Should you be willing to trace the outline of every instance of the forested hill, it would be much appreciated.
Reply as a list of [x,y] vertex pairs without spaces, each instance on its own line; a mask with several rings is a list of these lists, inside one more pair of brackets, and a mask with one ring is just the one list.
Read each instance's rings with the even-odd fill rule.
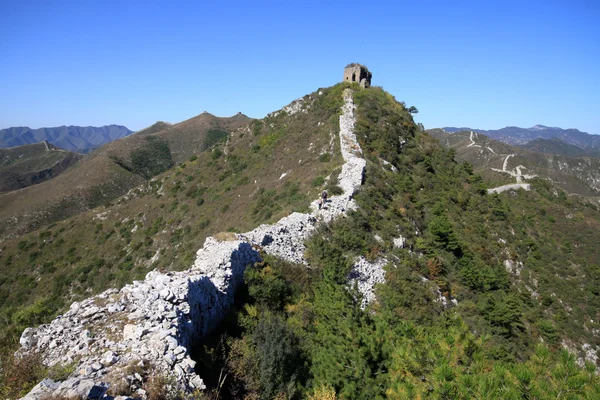
[[122,138],[129,135],[134,132],[124,126],[118,125],[106,125],[108,126],[97,127],[63,126],[57,127],[32,129],[28,127],[14,127],[0,130],[0,148],[12,147],[46,141],[66,150],[83,153],[87,153],[94,149],[112,141]]
[[[163,271],[189,266],[203,236],[225,230],[240,232],[306,207],[325,187],[335,193],[340,164],[340,148],[335,140],[344,87],[352,88],[356,120],[354,127],[366,164],[364,182],[354,197],[359,208],[332,223],[324,224],[305,242],[308,267],[263,254],[263,261],[247,268],[233,309],[209,337],[199,338],[192,351],[196,371],[208,386],[202,395],[226,398],[394,399],[449,398],[513,399],[600,398],[600,381],[596,372],[600,310],[600,257],[597,240],[600,235],[600,213],[595,206],[571,198],[548,180],[533,179],[529,193],[521,190],[488,195],[486,184],[469,163],[455,161],[455,153],[418,128],[405,105],[380,88],[341,84],[307,95],[300,104],[286,108],[233,133],[228,142],[215,142],[212,148],[163,173],[109,206],[63,221],[4,244],[0,262],[8,266],[0,287],[0,317],[11,324],[3,332],[5,345],[24,327],[49,321],[52,315],[67,308],[70,300],[124,284],[158,266]],[[386,260],[385,282],[376,286],[374,300],[366,305],[349,277],[356,260]],[[152,365],[135,368],[146,393],[166,395],[155,382],[168,382],[167,378],[153,375]],[[55,369],[40,368],[31,383],[50,373],[60,376]],[[24,370],[18,361],[3,370],[5,383],[9,372]],[[127,387],[111,395],[133,395]]]

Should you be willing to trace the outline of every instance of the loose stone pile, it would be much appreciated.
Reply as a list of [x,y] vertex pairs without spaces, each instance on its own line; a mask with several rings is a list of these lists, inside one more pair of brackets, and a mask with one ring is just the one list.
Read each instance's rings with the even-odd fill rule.
[[367,305],[375,299],[375,285],[385,281],[385,272],[384,268],[388,261],[384,258],[380,258],[371,263],[362,256],[355,260],[349,277],[349,286],[352,287],[356,286],[362,297],[361,307],[364,309]]
[[[246,267],[261,260],[259,254],[251,245],[259,246],[266,252],[296,263],[304,263],[304,240],[314,232],[319,221],[328,222],[350,210],[357,209],[352,196],[362,183],[366,164],[354,132],[354,106],[350,90],[345,90],[343,112],[340,118],[340,140],[342,153],[345,163],[339,176],[339,185],[343,190],[342,195],[330,197],[320,210],[315,200],[310,214],[294,213],[271,225],[262,225],[250,232],[236,235],[234,240],[220,241],[210,236],[198,252],[194,266],[187,271],[168,273],[150,272],[143,281],[137,281],[118,290],[110,289],[94,297],[72,305],[68,311],[47,325],[26,329],[21,338],[21,348],[16,355],[38,352],[47,366],[76,363],[75,372],[64,382],[43,381],[24,398],[40,399],[46,396],[86,396],[93,385],[103,381],[138,388],[138,395],[144,399],[146,393],[141,387],[142,376],[129,372],[136,367],[153,368],[158,375],[175,377],[176,389],[189,393],[205,387],[203,381],[194,371],[195,363],[189,356],[192,343],[207,334],[215,327],[232,304],[235,291],[241,282]],[[385,259],[371,264],[363,258],[357,260],[350,278],[352,282],[356,282],[366,301],[373,299],[373,284],[383,281]]]
[[[105,381],[114,383],[127,378],[128,370],[137,367],[152,367],[158,375],[174,375],[179,389],[188,392],[205,387],[203,381],[194,371],[195,363],[190,357],[189,351],[194,340],[207,334],[219,321],[232,304],[234,291],[241,281],[245,267],[260,260],[259,254],[248,243],[237,240],[221,242],[209,236],[203,248],[198,251],[194,267],[183,272],[161,274],[155,271],[148,273],[144,281],[136,281],[120,290],[110,289],[85,301],[73,303],[68,311],[48,324],[35,329],[29,328],[22,333],[20,355],[33,350],[40,353],[46,365],[77,363],[77,367],[70,379],[57,386],[47,380],[39,385],[48,389],[54,396],[85,395],[94,382]],[[42,395],[35,395],[35,390],[26,399],[38,399]],[[141,387],[141,378],[134,375],[131,381],[138,380]]]

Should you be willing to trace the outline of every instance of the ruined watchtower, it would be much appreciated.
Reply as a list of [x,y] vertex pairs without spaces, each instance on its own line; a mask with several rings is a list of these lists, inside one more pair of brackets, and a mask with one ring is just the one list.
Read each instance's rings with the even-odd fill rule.
[[372,73],[368,70],[366,66],[356,63],[351,63],[345,67],[343,81],[346,82],[358,82],[361,87],[365,88],[370,87],[371,83]]

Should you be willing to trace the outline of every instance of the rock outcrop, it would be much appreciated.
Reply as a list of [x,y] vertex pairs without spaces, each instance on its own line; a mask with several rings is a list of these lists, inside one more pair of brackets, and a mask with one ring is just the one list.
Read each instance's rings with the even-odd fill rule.
[[[109,382],[117,385],[124,380],[129,387],[138,388],[138,395],[143,398],[146,394],[141,388],[141,376],[130,372],[132,367],[151,368],[159,375],[175,377],[176,389],[189,393],[205,387],[203,381],[194,371],[195,363],[190,357],[191,344],[212,330],[232,305],[235,291],[241,282],[246,267],[260,260],[257,246],[266,252],[296,263],[304,263],[304,242],[315,230],[319,221],[328,222],[357,206],[352,196],[362,183],[366,164],[354,132],[354,107],[351,90],[346,90],[340,124],[341,151],[345,162],[339,177],[339,185],[343,190],[342,195],[330,197],[320,210],[316,201],[311,206],[311,214],[294,213],[271,225],[262,225],[250,232],[235,235],[231,240],[220,241],[212,237],[207,238],[203,247],[199,250],[193,267],[183,272],[162,273],[155,271],[148,273],[144,281],[136,281],[119,290],[111,289],[81,302],[73,303],[66,313],[57,317],[49,324],[23,331],[21,342],[22,347],[16,355],[39,352],[45,365],[75,364],[75,370],[65,382],[42,381],[26,398],[40,399],[48,395],[64,396],[68,393],[83,393],[99,382]],[[373,298],[373,285],[383,280],[383,261],[372,264],[363,259],[358,259],[350,279],[357,284],[367,301]]]

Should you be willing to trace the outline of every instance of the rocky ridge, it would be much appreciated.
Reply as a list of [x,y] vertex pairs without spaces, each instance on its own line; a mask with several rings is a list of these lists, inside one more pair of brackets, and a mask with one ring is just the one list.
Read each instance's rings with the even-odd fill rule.
[[[314,201],[309,214],[294,213],[271,225],[262,225],[250,232],[234,235],[222,241],[210,236],[197,254],[194,266],[187,271],[164,273],[153,271],[148,273],[144,281],[136,281],[119,290],[111,289],[81,302],[74,302],[66,313],[57,317],[49,324],[27,329],[21,334],[19,356],[35,352],[40,354],[44,363],[49,366],[70,364],[75,365],[74,371],[63,383],[46,379],[38,384],[24,399],[40,399],[46,396],[86,396],[94,385],[106,388],[106,382],[118,387],[132,388],[139,397],[146,398],[146,393],[142,388],[142,376],[132,371],[154,369],[154,374],[173,377],[173,389],[189,393],[206,388],[203,381],[194,371],[195,363],[190,357],[192,343],[212,330],[232,304],[235,291],[241,282],[246,266],[261,260],[257,247],[268,253],[296,263],[304,263],[304,240],[312,234],[320,222],[328,222],[357,207],[352,195],[362,184],[366,164],[354,132],[355,119],[352,93],[348,88],[344,93],[344,103],[340,120],[340,141],[344,163],[339,178],[339,185],[343,190],[342,195],[330,197],[321,210]],[[373,286],[384,279],[383,260],[371,263],[364,259],[358,259],[348,279],[355,283],[367,301],[373,298]]]

